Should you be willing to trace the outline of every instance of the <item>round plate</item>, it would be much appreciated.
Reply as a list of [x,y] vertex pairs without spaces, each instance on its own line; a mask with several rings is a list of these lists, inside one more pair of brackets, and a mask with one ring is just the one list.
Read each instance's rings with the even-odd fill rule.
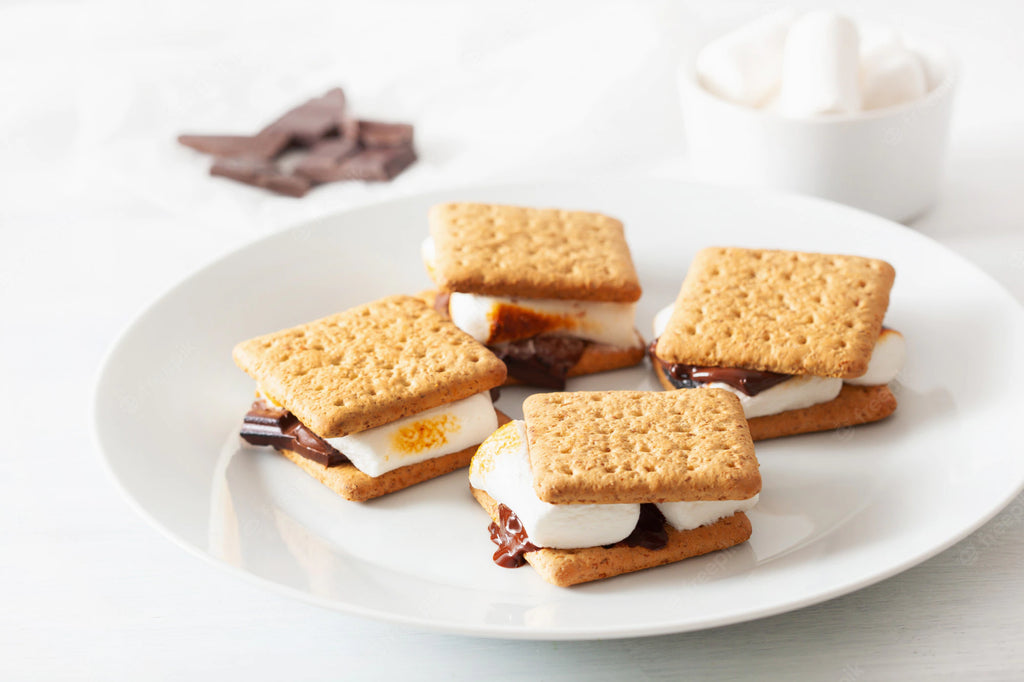
[[[1019,305],[988,277],[950,251],[910,230],[866,214],[818,200],[670,182],[611,181],[594,183],[518,185],[431,193],[334,215],[275,234],[225,257],[182,282],[145,311],[114,346],[101,373],[95,401],[95,432],[112,474],[141,513],[187,549],[309,602],[359,615],[458,633],[516,638],[583,639],[676,632],[733,623],[801,607],[855,590],[917,564],[961,539],[990,518],[1021,490],[1024,474],[1017,426],[1024,316]],[[757,443],[764,491],[751,517],[753,538],[741,546],[684,562],[568,589],[547,585],[528,567],[509,571],[492,564],[486,515],[470,496],[464,470],[361,505],[340,498],[270,449],[242,447],[236,433],[255,386],[231,361],[231,347],[240,340],[314,319],[381,296],[430,288],[419,257],[429,205],[452,199],[598,210],[623,219],[645,293],[638,306],[638,327],[647,336],[654,313],[673,300],[693,254],[706,245],[735,245],[860,254],[888,259],[898,272],[886,322],[908,338],[909,362],[893,388],[900,404],[895,416],[878,424]],[[648,364],[571,381],[569,390],[659,389]],[[506,389],[498,405],[518,418],[526,389]]]

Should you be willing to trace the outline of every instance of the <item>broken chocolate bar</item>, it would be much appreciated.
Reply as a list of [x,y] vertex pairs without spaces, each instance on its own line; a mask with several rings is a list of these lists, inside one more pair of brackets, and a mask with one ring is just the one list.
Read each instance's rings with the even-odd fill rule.
[[240,157],[234,158],[217,158],[209,171],[211,175],[224,177],[258,187],[269,189],[278,193],[296,197],[303,197],[311,187],[310,181],[302,177],[282,173],[273,162],[265,160]]
[[398,123],[387,123],[374,121],[360,120],[358,124],[358,132],[359,142],[366,147],[394,147],[411,146],[413,139],[413,125]]
[[254,136],[224,135],[182,135],[178,137],[179,143],[201,152],[219,157],[242,157],[258,159],[272,159],[282,152],[289,144],[290,137],[287,133],[272,131],[264,131]]
[[414,162],[417,158],[415,152],[411,146],[381,147],[364,149],[358,154],[347,158],[338,165],[332,179],[343,180],[386,181],[392,179]]
[[320,98],[315,98],[287,112],[260,132],[286,133],[294,144],[310,147],[326,136],[339,133],[345,121],[346,99],[343,91],[339,88],[334,88]]
[[[416,160],[416,154],[412,146],[413,128],[410,124],[357,120],[347,115],[346,97],[339,87],[290,110],[255,135],[182,135],[177,139],[181,144],[217,157],[210,171],[211,175],[225,177],[294,197],[302,197],[315,184],[341,180],[387,181],[392,179]],[[294,164],[276,164],[284,150],[305,148],[308,152]]]

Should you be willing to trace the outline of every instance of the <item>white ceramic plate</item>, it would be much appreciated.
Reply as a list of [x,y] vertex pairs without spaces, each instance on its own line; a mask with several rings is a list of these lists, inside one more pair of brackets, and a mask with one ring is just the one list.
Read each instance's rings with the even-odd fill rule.
[[[442,192],[375,205],[302,225],[249,245],[188,278],[143,312],[113,348],[101,374],[94,407],[97,439],[115,478],[140,512],[189,550],[307,601],[355,614],[457,633],[516,638],[580,639],[667,633],[727,624],[794,609],[846,593],[902,571],[952,545],[986,521],[1018,493],[1024,479],[1018,424],[1024,370],[1017,360],[1024,336],[1024,314],[1008,294],[963,259],[911,230],[853,210],[815,200],[668,182],[525,185]],[[472,200],[599,210],[623,219],[644,287],[637,323],[646,335],[655,311],[673,300],[691,257],[702,246],[725,244],[864,254],[889,259],[898,272],[887,322],[904,333],[911,349],[907,368],[894,388],[901,405],[894,417],[876,425],[759,443],[764,492],[752,518],[752,541],[727,551],[602,582],[562,590],[544,583],[529,567],[509,571],[493,565],[486,516],[471,498],[462,471],[365,504],[346,502],[269,449],[241,448],[236,433],[254,385],[230,360],[231,347],[241,339],[301,323],[388,294],[419,291],[430,286],[418,257],[429,205],[446,200]],[[569,389],[658,388],[646,366],[571,381]],[[526,390],[505,390],[498,406],[515,417]]]

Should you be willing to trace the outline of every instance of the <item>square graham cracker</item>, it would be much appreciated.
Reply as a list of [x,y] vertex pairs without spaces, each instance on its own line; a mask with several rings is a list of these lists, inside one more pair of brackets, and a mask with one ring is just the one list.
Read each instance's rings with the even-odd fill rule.
[[699,251],[686,276],[664,334],[658,340],[656,354],[661,359],[675,363],[744,368],[792,374],[853,378],[865,373],[887,309],[895,272],[891,265],[881,260],[853,256],[717,247]]
[[321,437],[330,438],[355,433],[499,386],[505,381],[506,367],[496,356],[421,300],[410,296],[392,296],[293,328],[262,336],[238,344],[233,351],[234,362],[256,380],[261,389]]
[[435,244],[435,260],[431,275],[444,290],[485,295],[615,302],[634,302],[640,298],[641,288],[620,221],[598,213],[471,203],[447,203],[432,207],[429,213],[430,231]]
[[535,492],[542,501],[556,504],[655,503],[659,502],[748,499],[760,491],[761,480],[749,430],[738,397],[722,389],[709,389],[698,391],[651,392],[633,391],[572,392],[533,394],[524,401],[523,408]]

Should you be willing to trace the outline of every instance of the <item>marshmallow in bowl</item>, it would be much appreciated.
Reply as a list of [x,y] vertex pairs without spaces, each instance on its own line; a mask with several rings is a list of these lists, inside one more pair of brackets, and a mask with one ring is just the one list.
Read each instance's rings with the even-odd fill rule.
[[628,537],[635,527],[640,515],[640,504],[568,504],[556,505],[541,501],[534,492],[524,421],[516,420],[505,425],[481,446],[470,465],[469,479],[472,487],[487,492],[495,501],[512,509],[521,522],[531,542],[537,546],[566,549],[589,547],[612,544]]
[[833,12],[815,11],[803,15],[792,24],[786,39],[783,54],[780,93],[773,109],[786,115],[798,117],[811,117],[824,114],[845,114],[861,110],[861,94],[859,84],[859,36],[857,26],[849,19]]
[[696,57],[696,76],[702,87],[718,97],[746,107],[769,109],[786,117],[807,118],[839,114],[848,114],[894,106],[922,98],[938,84],[924,55],[906,45],[898,32],[890,28],[859,27],[854,21],[836,12],[819,10],[799,14],[792,10],[773,12],[707,44]]
[[324,439],[333,447],[344,454],[355,467],[369,476],[376,477],[389,471],[459,451],[481,442],[497,428],[498,424],[489,390],[451,403],[443,405],[376,427],[345,436]]
[[696,74],[702,86],[719,97],[745,106],[760,107],[777,94],[783,49],[788,29],[798,14],[791,8],[786,8],[755,20],[711,42],[697,55]]
[[863,109],[869,110],[898,105],[921,98],[929,91],[928,75],[921,57],[905,45],[900,35],[894,31],[880,32],[870,45],[863,46],[861,52],[861,87]]
[[[449,301],[449,313],[454,324],[482,343],[488,344],[517,339],[501,337],[499,323],[505,315],[526,316],[541,323],[545,332],[566,334],[594,342],[625,347],[635,346],[637,342],[634,326],[636,303],[627,303],[498,297],[452,292]],[[536,335],[537,329],[532,326],[527,336]]]

